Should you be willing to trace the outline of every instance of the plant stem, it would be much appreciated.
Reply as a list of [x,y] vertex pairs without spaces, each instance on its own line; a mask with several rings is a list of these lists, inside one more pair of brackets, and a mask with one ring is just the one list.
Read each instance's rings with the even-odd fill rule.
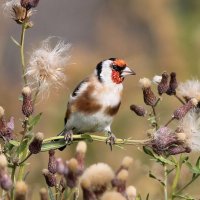
[[[155,106],[152,106],[153,114],[155,118],[155,122],[156,130],[158,130],[158,127],[157,116],[155,108]],[[158,102],[158,101],[157,100],[157,102]],[[157,104],[157,103],[156,102],[156,104]]]
[[168,175],[167,170],[167,166],[165,163],[164,168],[164,199],[167,200],[168,200]]
[[175,177],[173,181],[172,188],[172,192],[171,199],[173,199],[173,195],[175,194],[177,187],[178,182],[180,177],[181,168],[182,162],[181,163],[182,158],[182,154],[181,153],[178,163],[177,161],[176,172]]
[[33,153],[29,153],[18,165],[19,165],[23,164],[27,159],[28,161],[28,159],[32,154]]
[[163,126],[167,127],[175,118],[173,117]]
[[[15,182],[15,178],[16,166],[17,168],[16,164],[14,164],[12,170],[11,178],[13,183]],[[14,188],[12,188],[11,191],[11,200],[14,200]]]
[[200,176],[200,174],[198,174],[193,178],[184,186],[179,190],[177,191],[175,195],[178,195],[179,194],[185,189],[193,182]]
[[185,103],[177,94],[173,95],[184,105]]
[[22,73],[23,78],[25,86],[26,84],[27,86],[27,79],[25,73],[26,73],[25,66],[24,50],[24,43],[25,35],[26,27],[26,23],[23,23],[22,26],[21,36],[20,45],[20,51],[21,59]]

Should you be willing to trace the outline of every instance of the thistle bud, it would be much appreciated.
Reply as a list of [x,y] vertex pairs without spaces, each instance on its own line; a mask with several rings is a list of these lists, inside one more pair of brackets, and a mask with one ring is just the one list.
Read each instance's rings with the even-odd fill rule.
[[127,169],[127,171],[133,162],[133,158],[129,157],[131,156],[127,156],[123,158],[122,163],[121,165],[123,169]]
[[41,188],[40,191],[40,199],[43,200],[48,200],[48,193],[46,189],[47,188]]
[[177,73],[173,72],[170,74],[170,78],[169,87],[166,93],[169,95],[175,95],[176,93],[176,89],[178,86],[177,79],[176,78],[176,74]]
[[91,190],[91,182],[87,179],[83,178],[85,179],[80,180],[82,181],[80,182],[83,193],[83,200],[95,200],[97,199],[95,195]]
[[30,87],[27,86],[23,88],[22,91],[23,100],[22,109],[22,113],[27,117],[29,117],[33,112],[33,104],[31,96],[31,91]]
[[36,133],[32,141],[29,146],[29,150],[32,154],[36,154],[40,152],[41,150],[42,144],[44,137],[43,133],[39,132],[37,133]]
[[126,190],[126,195],[127,193],[128,200],[135,200],[136,198],[137,192],[135,187],[133,186],[128,186]]
[[168,84],[168,79],[169,75],[165,72],[163,72],[161,81],[158,85],[157,88],[159,96],[160,95],[163,95],[161,94],[166,93],[169,87]]
[[13,185],[11,178],[4,169],[4,172],[1,172],[0,181],[1,188],[7,191],[11,189]]
[[26,198],[28,188],[25,182],[23,181],[18,181],[15,186],[15,200],[25,200]]
[[21,6],[23,7],[27,10],[32,9],[30,8],[34,8],[38,5],[39,1],[40,0],[21,0]]
[[85,158],[85,154],[87,150],[87,145],[84,141],[80,141],[77,145],[76,150],[76,156],[75,156],[78,162],[78,168],[81,174],[82,174],[83,170],[84,172]]
[[49,152],[49,156],[48,169],[51,173],[55,174],[57,171],[57,167],[55,155],[55,150],[50,150]]
[[79,174],[80,176],[78,168],[78,162],[75,158],[71,158],[68,162],[68,166],[67,164],[69,171],[65,176],[65,177],[67,181],[67,186],[71,188],[72,188],[76,187],[78,179]]
[[64,174],[65,170],[65,166],[62,159],[61,158],[57,158],[56,161],[56,172],[61,175]]
[[5,112],[4,108],[0,106],[0,119],[2,119],[3,115],[4,117]]
[[190,110],[196,106],[197,106],[198,102],[195,98],[193,98],[190,100],[185,104],[180,107],[176,110],[175,110],[173,114],[173,118],[177,119],[178,120],[182,119],[188,112]]
[[140,78],[139,82],[141,85],[143,92],[143,96],[145,104],[151,106],[155,106],[157,102],[157,98],[156,97],[151,89],[151,81],[149,79],[145,78],[141,79]]
[[138,106],[133,104],[134,105],[129,106],[131,107],[129,108],[137,114],[135,115],[142,116],[144,117],[147,113],[146,109],[141,106]]
[[56,176],[50,172],[49,171],[48,169],[43,169],[42,172],[45,178],[46,182],[49,187],[53,187],[56,186]]

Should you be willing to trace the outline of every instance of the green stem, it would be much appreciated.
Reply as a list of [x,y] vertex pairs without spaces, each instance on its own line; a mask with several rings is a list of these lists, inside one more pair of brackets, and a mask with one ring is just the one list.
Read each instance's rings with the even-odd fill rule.
[[167,200],[168,200],[168,175],[167,170],[167,166],[165,163],[164,168],[164,199]]
[[178,182],[180,177],[181,169],[182,161],[181,163],[182,158],[182,154],[181,154],[178,162],[177,163],[176,172],[175,177],[173,181],[172,188],[172,197],[171,197],[173,200],[173,195],[175,194],[177,187]]
[[184,186],[179,190],[176,192],[175,196],[178,195],[192,183],[200,176],[200,174],[198,174],[193,178]]
[[22,74],[25,86],[26,84],[27,86],[27,79],[25,74],[26,72],[25,68],[25,64],[24,49],[24,43],[25,35],[26,27],[26,23],[23,23],[22,26],[21,36],[20,45],[20,50],[21,60],[22,70]]
[[173,95],[184,105],[185,103],[177,94]]
[[[17,168],[16,164],[14,164],[12,170],[11,178],[13,183],[15,182],[15,178],[16,166]],[[14,200],[14,188],[12,188],[11,191],[11,200]]]
[[27,159],[28,161],[28,159],[32,154],[33,153],[29,153],[18,165],[22,165]]
[[157,131],[158,129],[158,125],[157,116],[155,108],[155,106],[152,106],[153,113],[155,120],[155,125]]
[[37,97],[39,93],[40,89],[40,82],[35,92],[33,100],[33,107],[35,105]]

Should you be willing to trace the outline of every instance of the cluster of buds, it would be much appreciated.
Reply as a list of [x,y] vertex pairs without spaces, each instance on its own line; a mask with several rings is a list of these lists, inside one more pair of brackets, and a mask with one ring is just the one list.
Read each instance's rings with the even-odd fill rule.
[[9,121],[9,122],[6,121],[5,116],[5,112],[3,108],[1,106],[0,109],[0,137],[4,139],[5,141],[9,141],[7,140],[13,139],[14,123],[14,119],[12,116]]
[[10,176],[9,175],[7,169],[8,171],[7,166],[8,164],[7,159],[4,154],[0,154],[0,185],[2,189],[7,191],[11,189],[13,186],[13,184]]
[[80,182],[83,192],[83,199],[86,200],[96,200],[100,198],[100,199],[105,200],[119,200],[135,200],[136,196],[136,191],[135,187],[132,186],[126,187],[126,183],[128,178],[128,170],[133,160],[129,157],[125,157],[123,160],[121,165],[115,174],[114,172],[110,166],[105,163],[100,163],[94,164],[87,168],[83,174]]
[[[87,149],[86,143],[82,141],[78,143],[76,151],[75,157],[70,159],[65,162],[60,158],[56,158],[55,156],[55,152],[54,150],[50,150],[49,152],[49,156],[48,169],[44,169],[43,172],[47,185],[50,187],[56,186],[58,182],[59,184],[60,191],[62,191],[63,192],[67,187],[72,189],[73,188],[77,187],[79,178],[82,174],[84,170],[85,166],[84,165],[85,154]],[[60,181],[57,180],[56,175],[57,174],[61,176],[61,177]]]

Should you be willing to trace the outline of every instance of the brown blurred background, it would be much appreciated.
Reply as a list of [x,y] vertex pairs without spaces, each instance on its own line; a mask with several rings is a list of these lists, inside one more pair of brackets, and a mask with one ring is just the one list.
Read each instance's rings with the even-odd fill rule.
[[[124,58],[127,62],[136,72],[137,76],[127,78],[124,84],[124,92],[122,105],[118,114],[114,121],[112,128],[113,132],[119,137],[126,138],[131,137],[135,139],[141,139],[146,137],[145,132],[149,127],[146,119],[141,119],[135,116],[129,109],[130,103],[143,104],[141,90],[138,85],[138,79],[145,76],[151,78],[156,74],[161,74],[165,69],[167,72],[176,71],[180,82],[193,77],[199,77],[200,71],[200,61],[199,57],[200,43],[200,0],[123,0],[57,0],[41,0],[36,13],[32,18],[35,24],[33,28],[27,31],[26,38],[26,56],[29,57],[33,49],[39,45],[41,41],[50,36],[58,36],[73,45],[71,52],[72,57],[71,64],[66,71],[68,79],[63,88],[57,91],[52,91],[53,95],[50,95],[48,99],[38,103],[35,112],[43,112],[42,120],[35,130],[44,132],[46,137],[55,136],[63,127],[63,118],[69,94],[74,88],[78,82],[92,72],[97,63],[101,60],[112,57],[117,57]],[[17,39],[20,35],[20,26],[16,24],[13,20],[7,18],[0,11],[0,92],[1,96],[0,100],[0,104],[5,108],[7,117],[14,116],[16,121],[16,132],[20,131],[20,123],[19,119],[22,118],[20,103],[17,99],[20,94],[21,88],[21,71],[18,48],[13,43],[10,38],[11,35]],[[87,165],[97,162],[106,162],[111,165],[116,169],[125,155],[131,155],[134,159],[134,163],[131,169],[129,183],[135,185],[138,191],[144,198],[149,192],[152,199],[162,199],[162,193],[158,183],[148,177],[148,172],[152,167],[159,172],[159,168],[143,153],[140,147],[126,146],[124,151],[115,147],[112,153],[104,143],[90,143],[87,155]],[[29,160],[31,164],[28,168],[31,172],[28,178],[29,183],[32,187],[34,193],[45,183],[41,174],[41,170],[47,166],[47,153],[41,153],[40,155],[34,156]],[[164,96],[163,101],[159,108],[160,123],[162,124],[168,119],[175,107],[180,104],[174,99]],[[73,155],[75,146],[74,144],[62,152],[57,152],[57,156],[61,156],[66,159]],[[194,187],[187,191],[199,196],[198,189]]]

